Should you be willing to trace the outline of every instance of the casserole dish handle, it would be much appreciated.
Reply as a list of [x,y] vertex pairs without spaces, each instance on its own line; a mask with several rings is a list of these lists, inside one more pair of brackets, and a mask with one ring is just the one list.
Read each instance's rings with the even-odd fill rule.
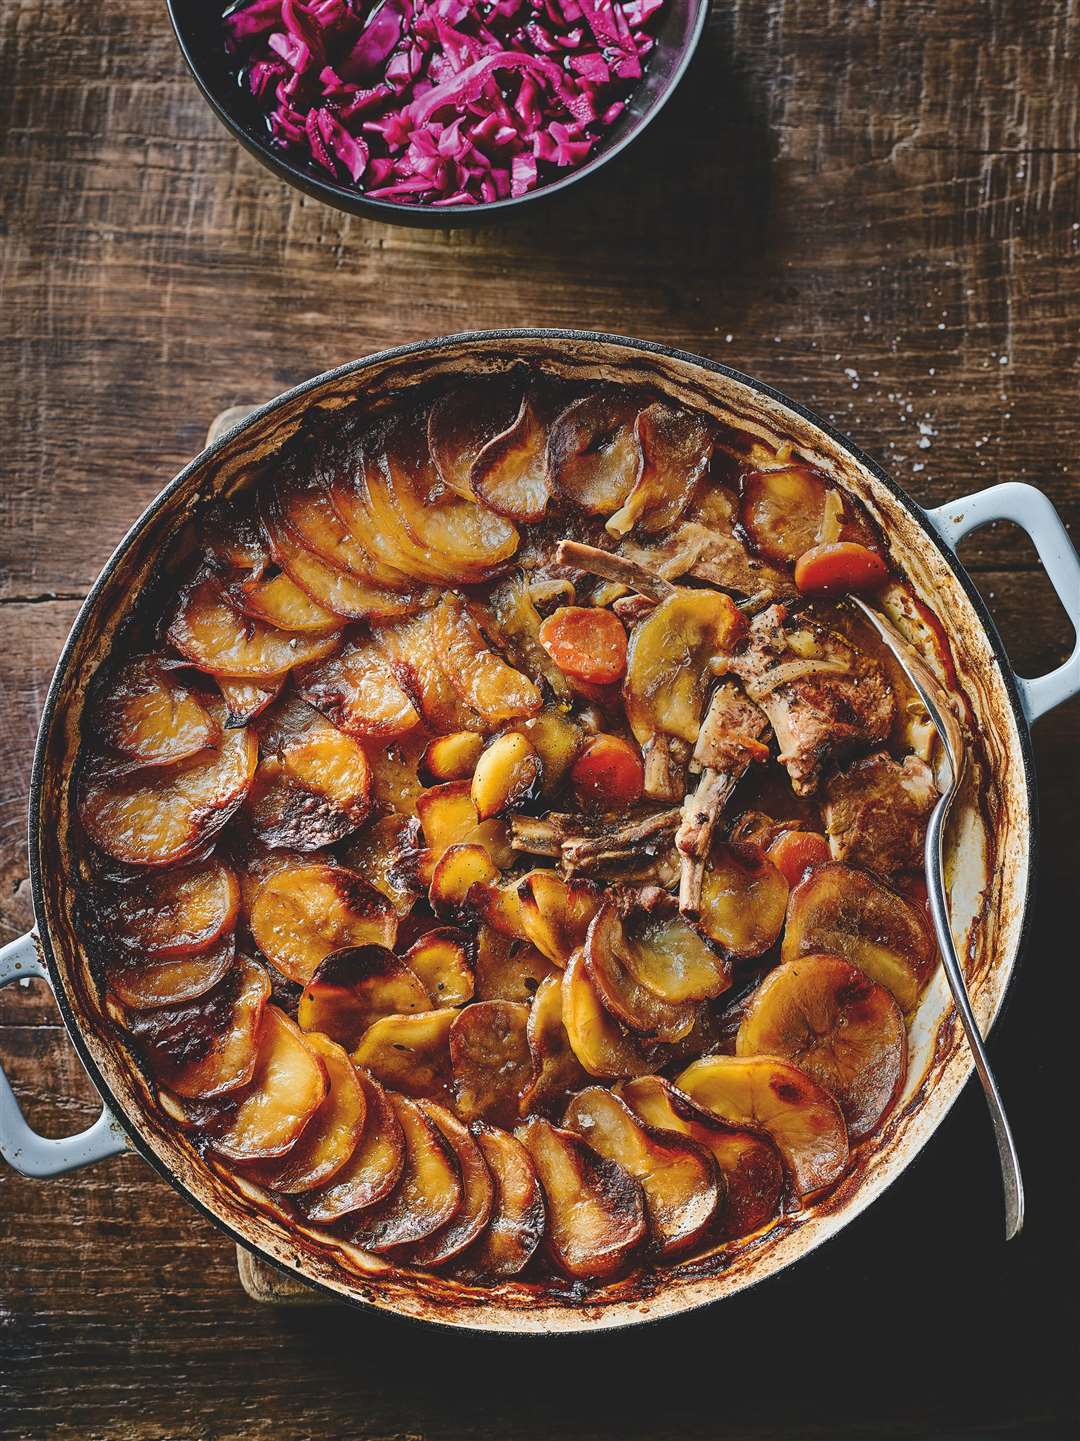
[[[117,1154],[128,1148],[126,1138],[110,1112],[104,1106],[98,1119],[86,1130],[69,1137],[52,1139],[39,1136],[26,1122],[6,1076],[0,1066],[0,1154],[13,1167],[24,1175],[41,1178],[59,1175]],[[38,953],[36,935],[31,932],[0,949],[0,987],[27,978],[41,978],[51,985],[46,969]]]
[[1080,692],[1080,559],[1062,520],[1049,498],[1033,485],[1008,481],[926,512],[931,523],[952,550],[967,533],[1001,518],[1018,524],[1031,538],[1040,560],[1074,629],[1074,645],[1071,655],[1059,668],[1032,680],[1014,676],[1027,719],[1032,722]]

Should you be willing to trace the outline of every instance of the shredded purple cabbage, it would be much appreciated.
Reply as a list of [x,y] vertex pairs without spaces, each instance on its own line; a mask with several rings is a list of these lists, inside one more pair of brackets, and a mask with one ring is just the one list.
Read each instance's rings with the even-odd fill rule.
[[271,146],[309,160],[340,182],[356,186],[371,197],[414,205],[470,205],[523,195],[588,159],[606,130],[619,118],[655,41],[647,30],[665,0],[360,0],[242,0],[224,13],[226,45],[243,81],[266,118]]

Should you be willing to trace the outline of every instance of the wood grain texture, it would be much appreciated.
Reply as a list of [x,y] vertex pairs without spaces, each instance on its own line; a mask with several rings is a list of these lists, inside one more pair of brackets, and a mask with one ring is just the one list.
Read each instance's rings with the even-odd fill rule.
[[[454,233],[416,232],[343,217],[280,186],[220,130],[188,78],[158,0],[10,0],[0,8],[0,366],[0,756],[0,940],[29,925],[24,805],[35,726],[48,677],[80,598],[128,524],[201,442],[209,418],[228,403],[263,399],[319,370],[386,345],[470,327],[572,324],[664,340],[749,370],[817,409],[869,450],[920,500],[938,502],[1007,477],[1043,485],[1074,529],[1080,518],[1080,324],[1080,15],[1069,0],[716,0],[703,50],[681,93],[641,143],[589,186],[504,227]],[[1030,947],[992,1046],[1026,1163],[1031,1221],[1023,1239],[1003,1248],[993,1147],[979,1095],[968,1090],[919,1163],[837,1241],[756,1292],[650,1332],[527,1345],[421,1332],[337,1310],[279,1311],[253,1305],[239,1288],[233,1247],[133,1156],[48,1184],[0,1174],[0,1437],[28,1441],[257,1441],[339,1436],[464,1441],[600,1438],[1070,1436],[1080,1424],[1076,1377],[1074,1067],[1068,1021],[1078,1002],[1074,909],[1080,708],[1075,702],[1037,729],[1043,803],[1039,895]],[[0,993],[0,1049],[32,1119],[51,1135],[85,1124],[96,1107],[48,998],[34,985]],[[1070,637],[1026,541],[998,526],[964,544],[1021,671],[1036,673],[1063,659]]]

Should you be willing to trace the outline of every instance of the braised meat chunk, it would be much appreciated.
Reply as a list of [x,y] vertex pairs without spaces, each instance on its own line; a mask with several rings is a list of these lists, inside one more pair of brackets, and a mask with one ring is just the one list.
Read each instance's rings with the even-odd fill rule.
[[920,758],[909,754],[901,764],[884,751],[878,751],[831,775],[826,782],[823,810],[832,856],[837,860],[857,864],[887,876],[896,871],[920,868],[928,815],[939,797],[930,767]]

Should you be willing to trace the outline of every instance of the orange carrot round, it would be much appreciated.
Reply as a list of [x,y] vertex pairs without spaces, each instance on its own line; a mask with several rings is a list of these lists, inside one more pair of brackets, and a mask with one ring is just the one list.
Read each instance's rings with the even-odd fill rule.
[[644,779],[644,768],[639,750],[624,739],[608,734],[602,733],[595,736],[586,746],[572,767],[571,781],[577,797],[583,805],[605,809],[615,809],[630,805],[641,798]]
[[813,546],[800,556],[795,567],[795,582],[800,591],[808,594],[827,595],[876,589],[887,580],[888,572],[884,560],[877,552],[855,542],[836,542]]
[[539,631],[539,639],[559,668],[571,678],[594,685],[610,684],[620,679],[625,672],[627,652],[627,636],[623,625],[612,612],[598,607],[565,606],[556,610],[542,624]]

